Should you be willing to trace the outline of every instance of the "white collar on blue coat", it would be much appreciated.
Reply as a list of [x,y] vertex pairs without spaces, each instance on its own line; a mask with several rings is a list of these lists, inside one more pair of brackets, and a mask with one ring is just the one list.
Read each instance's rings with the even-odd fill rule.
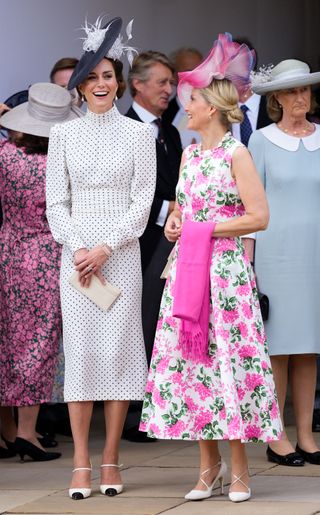
[[277,127],[278,126],[274,123],[261,129],[260,129],[263,135],[270,141],[277,146],[289,151],[297,151],[299,147],[301,140],[306,150],[310,151],[314,151],[320,148],[320,125],[315,124],[315,131],[311,135],[303,137],[296,137],[285,133]]

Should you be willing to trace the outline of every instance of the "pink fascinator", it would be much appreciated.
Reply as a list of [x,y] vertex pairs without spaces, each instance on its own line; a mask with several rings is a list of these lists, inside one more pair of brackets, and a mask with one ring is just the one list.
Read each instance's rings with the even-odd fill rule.
[[211,83],[213,79],[228,79],[233,82],[238,92],[240,100],[250,83],[250,72],[254,66],[255,62],[255,54],[254,50],[250,50],[247,45],[233,42],[231,34],[226,33],[224,34],[219,34],[218,38],[214,43],[209,55],[201,64],[191,71],[182,72],[178,74],[179,80],[177,92],[181,104],[185,106],[189,100],[193,88],[202,88],[206,87]]

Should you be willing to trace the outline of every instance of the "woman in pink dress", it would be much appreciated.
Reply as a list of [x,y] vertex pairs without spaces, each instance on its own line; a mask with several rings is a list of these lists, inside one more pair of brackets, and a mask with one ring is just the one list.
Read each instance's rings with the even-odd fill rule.
[[0,233],[0,406],[18,407],[17,438],[11,448],[23,459],[25,454],[37,462],[59,458],[61,453],[45,451],[38,439],[35,427],[40,405],[51,400],[61,325],[59,286],[60,247],[53,239],[46,219],[45,186],[46,164],[49,130],[54,123],[72,119],[80,115],[71,109],[71,96],[67,91],[56,85],[42,83],[33,85],[29,91],[29,100],[2,115],[0,119],[0,125],[11,131],[17,131],[13,142],[5,139],[0,142],[0,191],[3,214],[3,223]]
[[[246,46],[233,43],[230,35],[220,35],[208,58],[193,71],[179,74],[178,95],[189,117],[188,128],[199,131],[203,143],[187,146],[183,155],[177,191],[176,208],[167,221],[165,233],[169,241],[177,241],[173,254],[172,263],[162,300],[151,366],[147,385],[140,429],[148,432],[149,437],[191,440],[198,440],[200,445],[200,476],[196,487],[186,495],[186,499],[197,500],[210,497],[218,481],[223,485],[226,475],[226,466],[219,453],[218,440],[229,440],[231,451],[231,482],[229,497],[233,503],[250,499],[249,474],[244,442],[265,442],[280,439],[282,429],[255,281],[253,272],[240,237],[248,233],[266,229],[268,222],[268,208],[262,185],[249,153],[229,132],[231,123],[242,121],[242,114],[238,106],[238,95],[247,87],[253,56]],[[202,276],[198,271],[204,261],[194,259],[202,250],[207,260],[207,267]],[[203,283],[203,293],[199,298],[199,286]],[[201,313],[194,314],[202,304]]]

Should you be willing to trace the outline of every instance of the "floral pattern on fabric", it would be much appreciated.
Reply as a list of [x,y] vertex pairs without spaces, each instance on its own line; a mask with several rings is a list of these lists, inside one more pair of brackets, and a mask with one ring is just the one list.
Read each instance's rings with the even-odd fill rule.
[[45,190],[46,156],[34,154],[29,156],[21,149],[6,141],[1,141],[0,146],[0,184],[1,198],[4,220],[0,235],[0,404],[11,406],[27,406],[51,401],[52,389],[56,366],[56,360],[61,330],[60,297],[59,292],[60,246],[54,241],[49,229],[45,213]]
[[[146,390],[140,429],[147,432],[150,437],[191,440],[240,439],[244,442],[265,442],[280,439],[282,430],[271,367],[259,305],[254,275],[240,238],[215,238],[210,270],[210,310],[208,355],[202,364],[183,359],[178,340],[180,320],[172,316],[173,297],[179,242],[175,246],[172,265],[163,294],[152,359]],[[231,173],[232,154],[240,144],[228,132],[217,147],[210,150],[202,151],[200,145],[190,145],[185,152],[186,158],[177,187],[177,198],[182,214],[182,220],[222,222],[245,213],[234,178]]]

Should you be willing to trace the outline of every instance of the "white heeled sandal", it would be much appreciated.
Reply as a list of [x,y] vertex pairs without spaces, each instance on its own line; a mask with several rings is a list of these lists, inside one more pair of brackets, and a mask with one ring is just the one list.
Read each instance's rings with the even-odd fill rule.
[[[220,482],[221,496],[224,492],[224,484],[225,476],[227,471],[227,467],[225,462],[221,460],[211,467],[202,472],[200,476],[200,480],[206,488],[206,490],[200,490],[194,489],[185,495],[185,499],[190,500],[198,500],[205,499],[211,497],[214,488],[218,481]],[[220,468],[218,472],[211,485],[208,485],[202,476],[203,476],[211,470],[220,465]]]
[[235,479],[231,482],[230,489],[235,483],[240,482],[247,490],[247,492],[230,492],[229,490],[229,495],[228,493],[229,499],[233,502],[240,502],[247,501],[251,496],[251,489],[240,479],[248,472],[244,472],[239,476],[232,474],[232,475]]
[[[69,497],[74,500],[81,500],[90,497],[91,493],[91,488],[85,488],[78,487],[74,488],[70,488],[69,491]],[[90,463],[91,467],[81,467],[73,469],[72,473],[82,470],[87,470],[91,472],[92,470],[92,466]]]
[[[111,497],[120,494],[123,490],[123,484],[111,484],[113,485],[107,484],[100,484],[100,492],[104,495],[110,496]],[[120,468],[124,465],[120,464],[121,465],[113,464],[103,464],[102,463],[101,468],[108,467],[113,467]]]

